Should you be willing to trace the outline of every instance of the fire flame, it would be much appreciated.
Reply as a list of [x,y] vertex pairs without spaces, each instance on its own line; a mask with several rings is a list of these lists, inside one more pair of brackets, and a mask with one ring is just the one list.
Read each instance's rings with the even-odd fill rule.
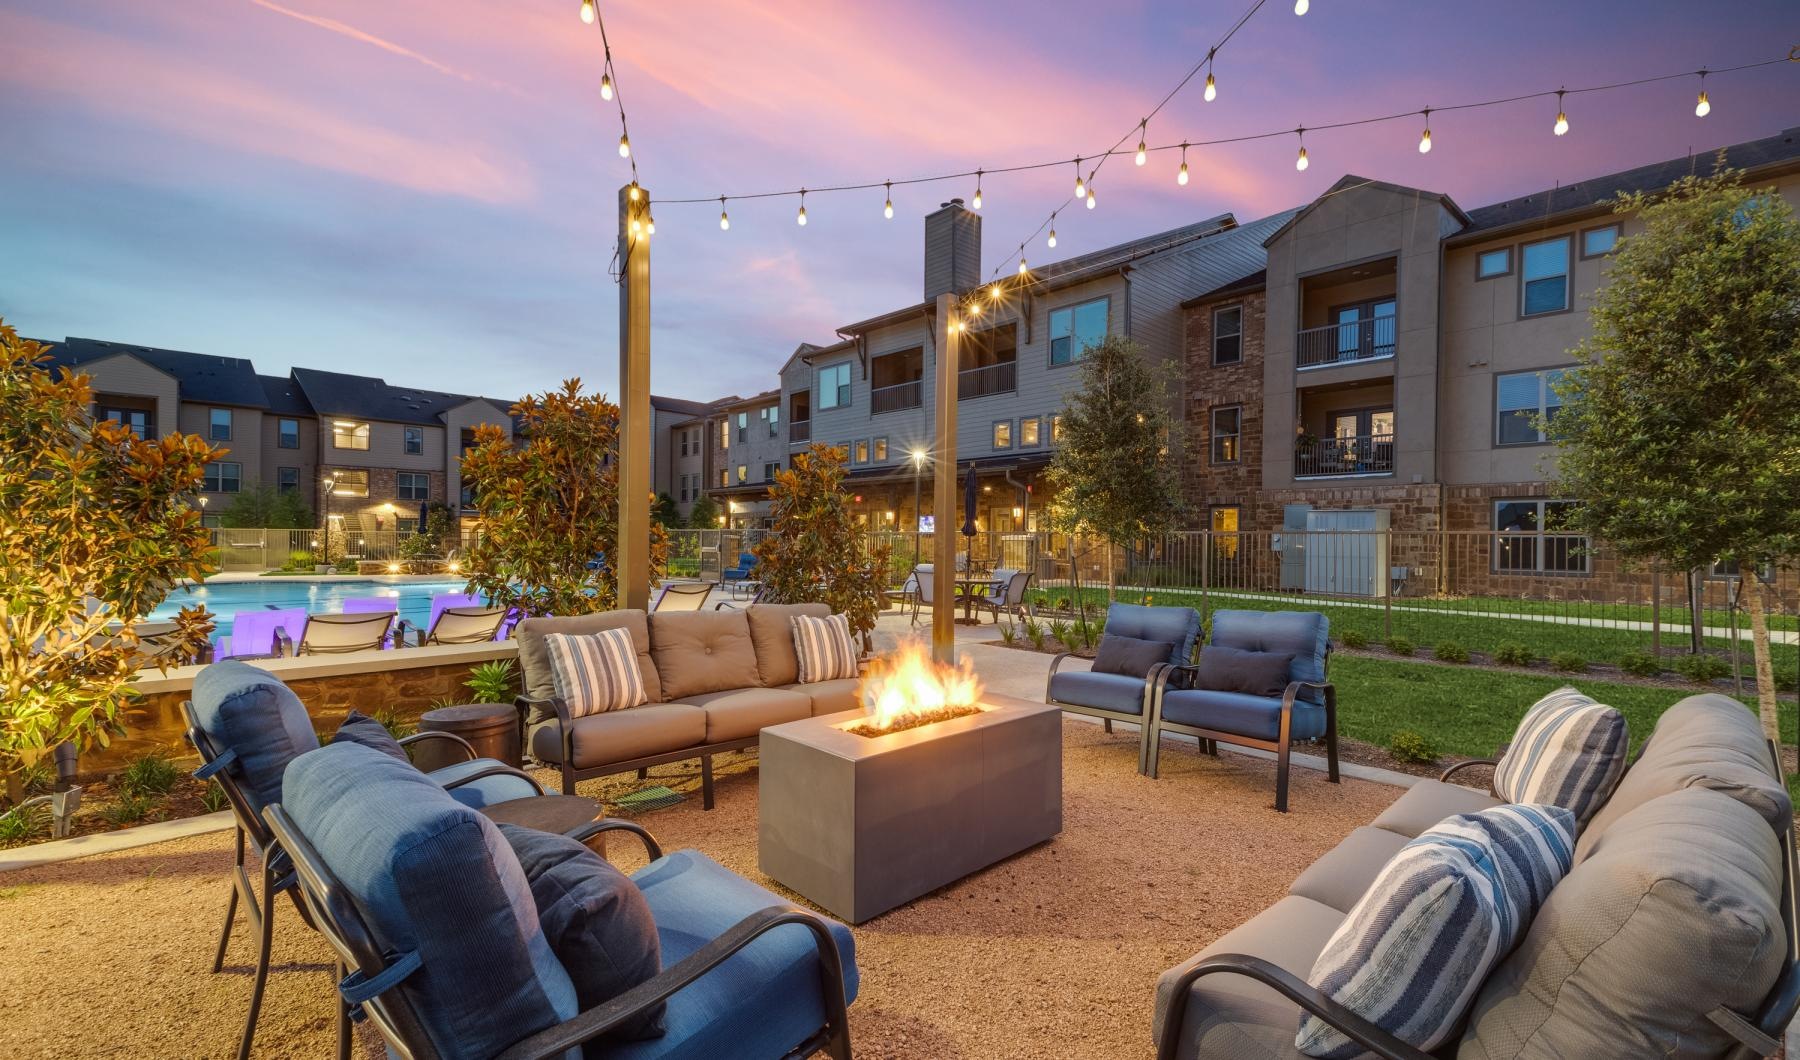
[[967,655],[958,666],[943,665],[934,661],[925,645],[917,641],[906,641],[896,652],[873,661],[862,679],[860,692],[869,728],[884,731],[907,727],[928,716],[946,711],[975,708],[984,689]]

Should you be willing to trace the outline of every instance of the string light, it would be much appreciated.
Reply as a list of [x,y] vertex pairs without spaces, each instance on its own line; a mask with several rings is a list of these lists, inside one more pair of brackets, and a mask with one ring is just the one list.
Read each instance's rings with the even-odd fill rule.
[[610,77],[610,73],[604,73],[600,87],[600,93],[603,100],[611,101],[615,94],[613,85]]
[[1430,108],[1428,107],[1421,112],[1425,120],[1425,126],[1421,136],[1418,148],[1419,153],[1426,154],[1430,152],[1432,147],[1432,136],[1430,126]]
[[1028,267],[1026,259],[1022,254],[1020,261],[1018,270],[1019,276],[1024,276],[1028,274]]
[[618,151],[621,158],[630,158],[631,150],[628,135],[622,133],[618,146]]
[[1296,131],[1300,141],[1300,145],[1295,164],[1296,171],[1305,171],[1309,165],[1307,150],[1304,144],[1304,127],[1299,127]]
[[1057,244],[1057,238],[1054,223],[1056,214],[1053,211],[1047,242],[1048,248],[1055,248]]
[[1185,142],[1181,145],[1182,151],[1182,158],[1177,175],[1177,183],[1181,186],[1186,186],[1189,181],[1189,167],[1186,158],[1187,149],[1189,145]]
[[654,235],[656,230],[655,220],[653,216],[647,216],[645,224],[645,231],[646,235]]
[[997,301],[1001,298],[1001,288],[999,283],[996,282],[989,285],[988,292],[991,299]]
[[1294,12],[1296,16],[1304,16],[1310,10],[1310,4],[1309,0],[1296,0],[1294,7]]
[[1213,58],[1217,48],[1209,51],[1207,59],[1207,73],[1204,85],[1203,96],[1204,101],[1211,102],[1215,100],[1217,96],[1216,82],[1213,71]]
[[1135,164],[1140,167],[1144,166],[1147,161],[1147,119],[1140,123],[1140,141],[1135,152]]
[[1081,171],[1082,158],[1078,155],[1074,161],[1076,173],[1074,197],[1078,199],[1085,198],[1087,194]]
[[721,230],[729,230],[730,224],[728,214],[725,208],[726,204],[726,196],[720,196],[721,211],[719,225]]
[[983,204],[983,198],[981,184],[981,180],[983,171],[978,169],[976,174],[977,178],[977,184],[974,196],[972,202],[973,209],[980,210]]
[[797,224],[801,226],[806,226],[808,222],[805,204],[805,199],[806,193],[805,189],[801,189],[800,194],[800,203],[797,215]]
[[894,214],[894,209],[891,197],[891,191],[892,181],[885,182],[886,192],[886,199],[884,203],[884,217],[891,220]]
[[627,118],[619,88],[613,76],[615,69],[605,22],[598,8],[597,0],[581,0],[580,17],[584,23],[597,25],[600,32],[603,49],[602,78],[600,84],[600,95],[603,100],[613,102],[618,112],[621,134],[618,145],[619,156],[629,162],[633,187],[637,179],[636,160],[632,157]]
[[596,19],[596,13],[594,0],[582,0],[580,7],[580,17],[582,22],[586,24],[593,24]]
[[1096,208],[1096,198],[1091,181],[1087,188],[1086,205],[1087,209],[1092,210]]
[[1554,135],[1561,137],[1569,131],[1569,124],[1563,104],[1564,97],[1566,90],[1558,90],[1556,94],[1558,106],[1558,112],[1553,128]]
[[1705,87],[1706,69],[1698,71],[1700,81],[1700,88],[1694,112],[1696,117],[1705,117],[1710,113],[1711,105]]

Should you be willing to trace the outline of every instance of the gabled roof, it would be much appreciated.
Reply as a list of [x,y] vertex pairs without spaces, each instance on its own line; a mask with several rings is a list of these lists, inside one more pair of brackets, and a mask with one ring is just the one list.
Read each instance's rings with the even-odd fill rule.
[[1216,299],[1263,290],[1267,282],[1266,267],[1241,278],[1203,292],[1182,302],[1182,307],[1187,308]]
[[258,376],[266,397],[266,408],[272,414],[290,416],[313,416],[313,411],[297,383],[291,377],[269,376]]
[[1287,223],[1267,236],[1264,242],[1265,247],[1285,235],[1291,227],[1297,224],[1332,196],[1363,188],[1371,188],[1408,195],[1422,196],[1434,199],[1462,224],[1468,225],[1469,217],[1448,195],[1347,173],[1319,196],[1293,214]]
[[[1554,216],[1588,211],[1603,212],[1609,200],[1622,193],[1657,191],[1688,175],[1710,175],[1716,168],[1716,153],[1711,150],[1559,186],[1469,211],[1470,225],[1455,238],[1492,234],[1496,230],[1519,224],[1540,223]],[[1759,172],[1800,163],[1800,126],[1777,135],[1724,147],[1726,165],[1758,176]]]
[[649,401],[653,409],[694,417],[703,416],[710,410],[711,403],[651,394]]
[[505,414],[510,407],[490,398],[394,386],[379,378],[295,367],[292,376],[306,400],[320,416],[342,416],[392,422],[442,425],[446,412],[472,402],[486,402]]
[[179,384],[181,400],[253,408],[267,407],[267,396],[252,363],[247,360],[70,336],[61,343],[55,344],[50,352],[52,363],[69,367],[81,366],[121,354],[130,355],[175,378]]

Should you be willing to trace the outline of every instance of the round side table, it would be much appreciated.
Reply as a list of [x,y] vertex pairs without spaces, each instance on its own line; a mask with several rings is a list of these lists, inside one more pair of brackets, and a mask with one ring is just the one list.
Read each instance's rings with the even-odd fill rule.
[[[513,704],[471,704],[438,708],[425,712],[419,722],[419,730],[451,733],[464,739],[474,748],[477,757],[491,758],[515,767],[521,766],[520,715]],[[421,771],[428,772],[463,760],[462,755],[443,741],[421,741],[415,752],[415,763]]]
[[[496,823],[508,823],[540,831],[562,833],[604,818],[603,808],[598,801],[586,797],[547,793],[541,796],[513,800],[489,805],[478,811]],[[606,833],[600,833],[585,842],[588,847],[604,858]]]

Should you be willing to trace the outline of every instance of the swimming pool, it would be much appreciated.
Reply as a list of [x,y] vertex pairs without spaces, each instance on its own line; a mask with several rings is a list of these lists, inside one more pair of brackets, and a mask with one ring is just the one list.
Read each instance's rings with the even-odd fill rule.
[[420,627],[428,626],[433,595],[465,592],[466,583],[460,579],[428,582],[391,582],[372,580],[346,580],[320,581],[273,577],[249,581],[232,581],[178,588],[150,614],[149,621],[172,619],[183,606],[202,605],[215,616],[214,641],[231,633],[235,615],[240,612],[304,608],[310,614],[342,612],[346,601],[355,599],[392,598],[399,616]]

